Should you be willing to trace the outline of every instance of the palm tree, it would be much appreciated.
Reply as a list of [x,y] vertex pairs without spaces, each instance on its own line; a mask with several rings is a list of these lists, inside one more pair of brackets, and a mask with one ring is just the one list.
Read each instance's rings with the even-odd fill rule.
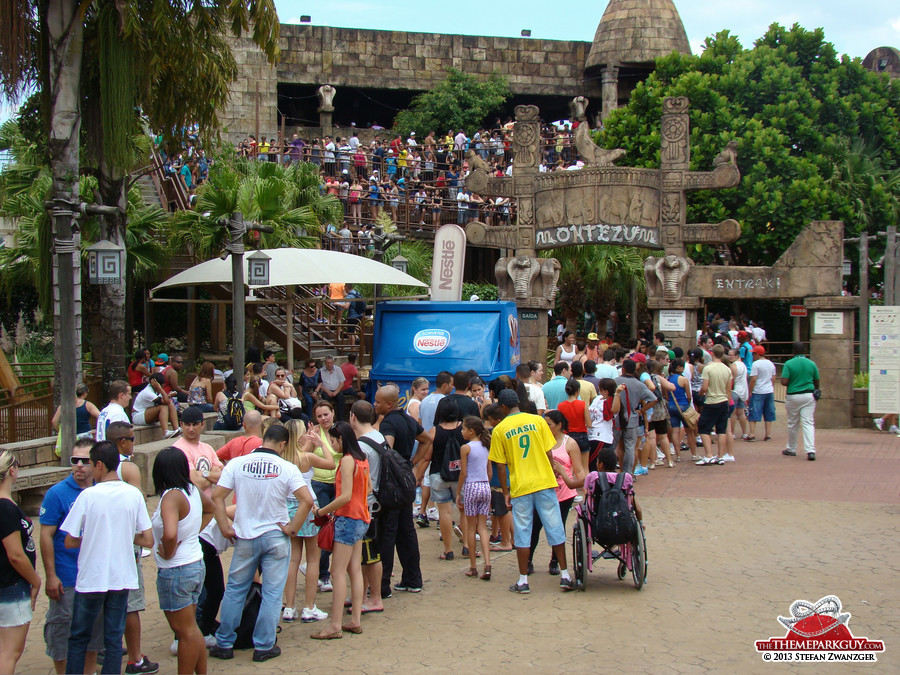
[[220,223],[236,212],[242,212],[244,219],[273,228],[273,232],[260,235],[254,244],[257,248],[275,248],[280,247],[315,248],[326,224],[340,222],[343,216],[340,201],[333,196],[320,194],[320,175],[314,164],[298,163],[288,166],[267,162],[251,161],[232,157],[221,159],[214,164],[207,182],[199,188],[195,209],[174,214],[167,229],[171,250],[179,252],[190,251],[197,259],[204,260],[220,255],[225,245],[228,233]]

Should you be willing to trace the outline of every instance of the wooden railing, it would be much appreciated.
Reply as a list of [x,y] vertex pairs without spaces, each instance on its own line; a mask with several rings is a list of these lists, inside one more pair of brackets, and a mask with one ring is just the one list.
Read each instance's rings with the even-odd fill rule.
[[[0,444],[20,442],[53,435],[54,431],[50,422],[54,413],[53,363],[14,364],[13,368],[22,384],[13,390],[5,389],[0,390]],[[102,403],[102,378],[100,374],[102,365],[98,363],[85,363],[85,383],[89,388],[88,399],[96,404]]]

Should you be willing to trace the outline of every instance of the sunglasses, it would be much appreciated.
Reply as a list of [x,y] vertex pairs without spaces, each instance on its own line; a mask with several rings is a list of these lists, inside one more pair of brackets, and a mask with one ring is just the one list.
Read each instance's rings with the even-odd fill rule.
[[71,456],[69,460],[71,466],[88,466],[90,463],[90,458],[86,457],[77,457]]
[[132,437],[123,437],[117,440],[122,441],[129,441],[134,442],[135,440],[135,436],[130,436]]

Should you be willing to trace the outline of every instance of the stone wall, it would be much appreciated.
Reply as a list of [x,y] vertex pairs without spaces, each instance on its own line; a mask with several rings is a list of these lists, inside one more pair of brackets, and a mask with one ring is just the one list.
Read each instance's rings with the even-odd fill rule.
[[[240,71],[238,80],[232,87],[232,97],[221,118],[230,140],[256,132],[256,85],[260,92],[260,134],[268,135],[277,128],[277,83],[316,85],[329,83],[339,89],[344,86],[420,91],[427,90],[444,78],[446,69],[452,67],[468,73],[486,75],[497,72],[507,79],[513,94],[528,95],[574,96],[585,93],[581,77],[590,42],[418,33],[282,24],[280,36],[281,55],[275,67],[270,67],[250,39],[232,40],[233,48]],[[340,106],[340,92],[335,105]]]

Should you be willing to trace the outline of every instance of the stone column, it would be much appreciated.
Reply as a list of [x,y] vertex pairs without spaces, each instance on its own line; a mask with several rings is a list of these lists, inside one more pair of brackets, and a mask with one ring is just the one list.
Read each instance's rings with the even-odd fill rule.
[[810,357],[816,364],[819,370],[822,395],[816,406],[816,428],[850,428],[852,420],[852,400],[854,369],[853,355],[854,321],[858,300],[852,297],[837,296],[833,297],[810,297],[805,300],[805,305],[810,311]]
[[[680,346],[685,353],[697,345],[697,338],[698,312],[702,311],[703,303],[702,298],[694,297],[682,297],[674,301],[668,301],[658,297],[648,297],[648,307],[653,313],[653,332],[663,331],[667,339],[671,341],[673,346]],[[680,320],[682,313],[684,318],[683,330],[673,330],[670,323],[674,320]]]
[[534,360],[545,363],[547,354],[548,309],[553,308],[560,267],[556,259],[542,259],[524,255],[520,255],[510,258],[500,258],[495,266],[495,274],[498,284],[499,300],[516,302],[519,328],[521,362]]
[[548,327],[548,316],[546,307],[536,307],[525,306],[529,303],[517,302],[521,360],[522,363],[533,360],[546,364]]
[[602,105],[601,120],[605,120],[613,110],[617,109],[618,105],[618,67],[614,66],[606,66],[601,71],[601,93]]

